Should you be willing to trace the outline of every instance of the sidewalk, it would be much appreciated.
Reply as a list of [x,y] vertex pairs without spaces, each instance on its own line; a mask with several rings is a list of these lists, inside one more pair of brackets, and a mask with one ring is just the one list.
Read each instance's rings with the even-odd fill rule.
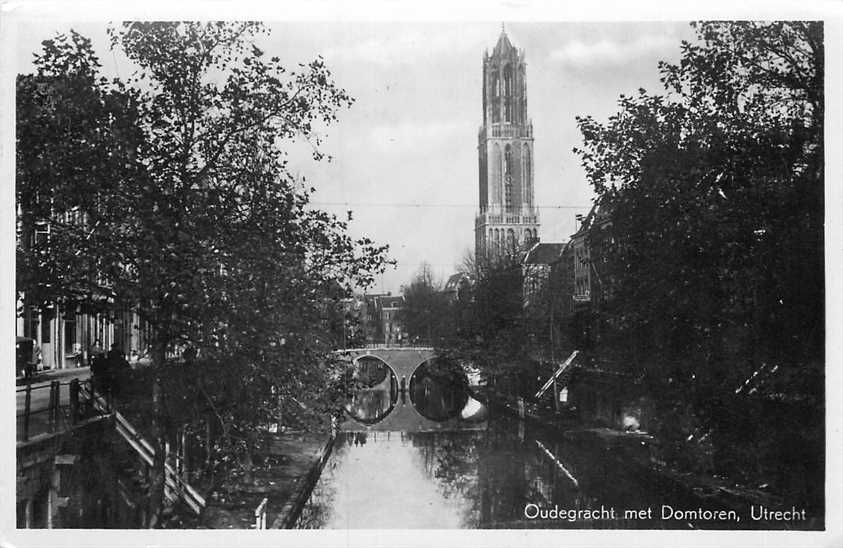
[[[83,367],[45,370],[34,373],[30,380],[32,384],[37,384],[57,380],[62,380],[75,378],[86,379],[91,376],[90,367],[86,366]],[[27,379],[21,375],[16,378],[16,385],[19,386],[27,384]]]

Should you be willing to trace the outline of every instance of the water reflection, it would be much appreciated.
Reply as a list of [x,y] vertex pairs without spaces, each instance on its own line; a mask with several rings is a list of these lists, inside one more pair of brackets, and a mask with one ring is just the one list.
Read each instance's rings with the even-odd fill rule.
[[[432,359],[416,369],[408,382],[403,376],[400,383],[391,369],[377,358],[359,359],[349,378],[348,420],[340,424],[332,455],[303,510],[298,525],[303,528],[648,528],[689,528],[687,521],[658,519],[662,503],[683,509],[719,509],[674,483],[656,477],[633,460],[626,462],[601,445],[564,440],[558,432],[530,426],[506,414],[497,414],[473,396],[463,371]],[[534,509],[597,512],[596,517],[577,519],[529,519],[525,512],[530,504]],[[746,521],[737,524],[719,521],[694,526],[721,529],[747,528]],[[625,518],[624,510],[642,511],[652,508],[653,518]],[[603,517],[599,509],[615,509],[614,517]]]
[[471,395],[465,373],[457,367],[431,359],[417,367],[408,383],[403,376],[399,384],[393,370],[379,359],[371,356],[360,357],[348,374],[349,395],[346,409],[352,421],[344,426],[344,430],[353,430],[362,426],[375,428],[382,431],[401,431],[414,432],[428,430],[442,430],[464,427],[463,423],[481,423],[486,419],[487,413],[486,407]]
[[410,379],[409,388],[411,402],[417,411],[424,417],[433,421],[440,422],[457,417],[468,402],[468,383],[465,374],[455,366],[436,360],[431,360],[419,366]]
[[[623,509],[659,508],[661,504],[671,504],[675,507],[696,508],[702,503],[674,486],[661,484],[631,464],[624,463],[599,449],[583,447],[563,440],[555,433],[526,427],[523,437],[518,436],[518,420],[493,414],[480,426],[466,421],[451,423],[459,426],[443,430],[341,432],[336,441],[337,452],[331,457],[302,514],[300,527],[316,528],[688,528],[688,523],[653,519],[623,520]],[[550,509],[591,510],[603,507],[616,509],[619,518],[570,521],[565,519],[529,520],[524,517],[527,503]],[[729,524],[717,522],[710,527],[731,528]]]
[[364,424],[374,424],[381,421],[392,412],[398,399],[398,381],[391,369],[382,361],[374,357],[362,356],[348,372],[347,383],[349,387],[349,395],[345,410],[357,421]]

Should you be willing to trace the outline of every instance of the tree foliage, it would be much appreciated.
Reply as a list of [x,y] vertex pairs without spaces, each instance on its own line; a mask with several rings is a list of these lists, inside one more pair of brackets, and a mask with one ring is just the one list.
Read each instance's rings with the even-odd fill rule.
[[500,390],[527,393],[534,383],[539,365],[535,355],[532,335],[537,324],[525,309],[523,300],[524,274],[520,251],[490,259],[467,257],[461,268],[470,284],[461,291],[459,298],[448,304],[440,324],[448,327],[434,346],[444,363],[456,363],[475,368]]
[[18,75],[16,99],[16,200],[18,211],[17,266],[17,289],[30,307],[43,308],[52,303],[83,299],[92,305],[114,296],[95,274],[105,266],[90,249],[92,235],[111,223],[111,213],[103,205],[103,195],[121,193],[120,182],[132,176],[137,150],[144,138],[138,124],[139,111],[134,94],[119,82],[110,82],[99,75],[100,65],[87,38],[72,31],[43,42],[43,52],[34,58],[35,74]]
[[[695,24],[699,41],[684,44],[678,64],[660,63],[664,92],[620,96],[619,111],[604,124],[586,116],[578,119],[584,145],[577,151],[602,207],[611,210],[609,222],[590,234],[589,243],[611,296],[594,306],[600,329],[599,357],[613,358],[646,383],[658,401],[663,434],[684,444],[695,435],[669,429],[669,422],[687,414],[714,439],[719,466],[737,463],[742,474],[750,474],[745,458],[762,459],[754,446],[741,445],[741,441],[766,436],[743,430],[739,419],[750,405],[746,395],[763,395],[763,401],[800,402],[818,417],[822,408],[824,335],[823,169],[823,26],[821,22],[713,22]],[[812,429],[788,424],[788,435],[806,446],[821,447],[822,426]]]
[[[48,302],[61,296],[53,279],[96,280],[110,307],[134,309],[151,329],[154,385],[151,431],[160,449],[175,423],[214,416],[227,459],[250,464],[258,427],[275,421],[300,426],[339,406],[332,383],[338,375],[325,310],[356,287],[366,287],[385,264],[387,248],[365,238],[351,239],[344,221],[309,206],[310,187],[289,173],[284,144],[295,138],[310,141],[316,161],[323,159],[318,134],[354,102],[335,82],[321,57],[291,71],[255,45],[266,29],[256,23],[132,23],[109,29],[112,47],[121,49],[137,70],[124,82],[107,82],[98,76],[99,65],[88,41],[75,33],[45,42],[45,53],[37,59],[38,75],[20,79],[19,138],[19,202],[26,214],[55,223],[56,214],[73,207],[82,212],[82,221],[51,237],[47,249],[20,250],[23,268],[17,289]],[[187,345],[199,350],[199,359],[185,365],[194,374],[176,375],[167,357]],[[157,481],[153,481],[152,516],[158,515],[163,486],[163,462],[156,462]],[[73,298],[86,299],[78,290]]]
[[404,303],[398,315],[398,319],[402,324],[410,340],[430,344],[437,344],[445,338],[452,327],[448,311],[449,305],[447,297],[443,292],[443,286],[434,276],[430,265],[423,263],[410,285],[403,288]]

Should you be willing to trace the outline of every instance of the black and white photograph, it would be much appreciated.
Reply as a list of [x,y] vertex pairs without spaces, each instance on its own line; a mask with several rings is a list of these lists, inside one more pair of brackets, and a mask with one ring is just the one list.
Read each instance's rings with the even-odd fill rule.
[[303,545],[358,546],[451,545],[658,545],[837,546],[841,537],[839,313],[839,235],[841,5],[818,3],[776,11],[704,12],[661,18],[657,9],[576,13],[479,4],[426,17],[392,3],[287,13],[282,5],[240,14],[228,3],[200,3],[191,10],[125,11],[21,2],[0,4],[2,47],[3,328],[8,342],[15,333],[15,425],[6,410],[1,548],[36,546]]

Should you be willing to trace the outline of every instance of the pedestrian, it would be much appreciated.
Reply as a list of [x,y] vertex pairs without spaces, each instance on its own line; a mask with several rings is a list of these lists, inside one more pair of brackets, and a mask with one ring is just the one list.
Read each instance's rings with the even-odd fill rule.
[[189,345],[183,350],[182,355],[183,361],[185,365],[192,365],[198,354],[196,349],[191,345]]
[[83,348],[81,343],[75,342],[72,346],[72,352],[74,367],[78,368],[82,367],[83,363]]
[[129,370],[131,369],[119,343],[112,343],[111,349],[108,353],[107,358],[107,371],[106,376],[113,396],[118,396],[125,383]]
[[99,340],[97,340],[91,349],[90,360],[91,374],[92,374],[94,389],[106,394],[110,391],[110,383],[107,358]]
[[97,356],[105,353],[100,339],[95,339],[93,344],[89,347],[88,352],[88,366],[93,368],[94,361]]

